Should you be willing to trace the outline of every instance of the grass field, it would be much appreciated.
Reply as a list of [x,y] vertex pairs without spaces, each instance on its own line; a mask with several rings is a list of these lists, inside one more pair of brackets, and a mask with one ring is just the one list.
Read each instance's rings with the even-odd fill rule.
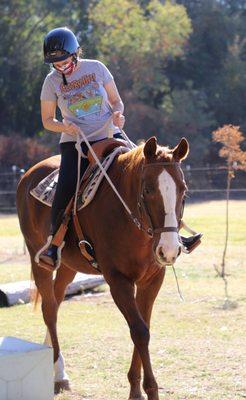
[[[225,203],[221,201],[190,205],[186,207],[185,220],[194,228],[204,233],[203,244],[191,255],[182,255],[175,265],[185,302],[181,302],[178,296],[174,277],[170,268],[167,271],[166,278],[157,300],[153,314],[150,346],[154,370],[160,387],[160,400],[237,400],[246,398],[245,346],[246,284],[245,258],[246,242],[246,201],[232,201],[230,207],[230,230],[227,265],[230,298],[234,307],[223,309],[224,299],[223,281],[215,275],[214,266],[219,264],[223,250],[225,222]],[[99,297],[80,297],[64,302],[60,311],[59,325],[60,341],[74,392],[57,396],[57,400],[78,400],[82,399],[105,400],[128,399],[128,384],[126,376],[131,356],[132,346],[125,321],[113,303],[105,285],[105,292]],[[23,255],[23,243],[18,228],[16,216],[0,216],[0,282],[22,279],[27,279],[29,275],[29,264],[27,256]],[[0,310],[0,336],[15,336],[42,343],[45,334],[45,330],[40,312],[34,313],[31,305],[23,305]]]

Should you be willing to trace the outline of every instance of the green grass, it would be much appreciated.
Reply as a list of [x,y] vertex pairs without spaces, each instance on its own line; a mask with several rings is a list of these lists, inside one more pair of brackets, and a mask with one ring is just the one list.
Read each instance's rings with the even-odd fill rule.
[[[186,207],[185,218],[189,225],[204,233],[203,244],[190,255],[182,255],[177,262],[176,268],[180,285],[185,301],[181,303],[177,293],[175,280],[171,269],[167,270],[166,278],[156,301],[152,322],[150,348],[154,372],[160,387],[160,400],[241,400],[246,397],[245,383],[246,379],[244,350],[246,325],[245,320],[246,311],[245,278],[245,236],[246,216],[244,211],[246,202],[240,201],[232,201],[230,207],[230,231],[227,264],[230,297],[236,307],[223,310],[224,298],[223,281],[215,276],[214,265],[219,265],[223,251],[224,231],[224,202],[217,201],[191,205]],[[106,291],[101,297],[91,298],[82,297],[81,301],[65,301],[61,308],[59,318],[59,338],[73,388],[72,394],[62,393],[56,400],[79,400],[83,399],[104,400],[128,399],[128,384],[126,376],[130,361],[132,346],[127,325]],[[1,336],[11,335],[42,343],[45,333],[45,329],[40,312],[34,313],[31,305],[22,305],[0,310],[0,330]],[[14,263],[0,264],[0,283],[7,275],[25,278],[29,275],[27,258],[16,254]],[[2,229],[0,235],[0,241],[6,244],[7,233]],[[9,232],[16,232],[14,222]],[[21,262],[18,266],[18,260],[21,256]],[[22,249],[21,244],[17,251]]]
[[25,264],[23,263],[20,264],[15,262],[11,262],[12,258],[11,258],[7,260],[9,261],[0,264],[0,284],[3,283],[13,282],[25,280],[29,280],[30,278],[30,267],[29,260],[25,258]]
[[24,244],[24,240],[20,231],[17,215],[8,215],[0,214],[0,283],[14,282],[21,280],[28,280],[30,277],[30,267],[29,258],[26,250]]
[[19,237],[20,235],[20,230],[17,217],[15,214],[8,215],[2,214],[0,214],[0,222],[1,220],[0,229],[0,237],[8,236],[9,237],[16,236],[14,237]]
[[[188,224],[198,230],[204,233],[204,244],[219,247],[223,245],[225,237],[225,223],[226,201],[210,201],[205,203],[199,203],[186,206],[185,209],[184,217]],[[246,222],[246,201],[233,201],[230,201],[229,210],[229,220],[230,226],[229,233],[230,245],[239,245],[246,246],[245,226]]]

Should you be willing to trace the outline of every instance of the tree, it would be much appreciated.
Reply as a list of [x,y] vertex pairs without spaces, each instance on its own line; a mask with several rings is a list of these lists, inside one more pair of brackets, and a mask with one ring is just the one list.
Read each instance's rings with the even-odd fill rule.
[[215,123],[214,127],[218,125],[231,124],[240,125],[244,131],[246,127],[245,113],[244,110],[246,87],[245,79],[246,75],[246,27],[245,23],[246,7],[245,1],[241,0],[178,0],[179,3],[185,6],[192,21],[193,30],[187,50],[185,59],[179,60],[175,65],[171,65],[169,71],[170,82],[180,86],[185,86],[187,80],[191,80],[195,89],[204,92],[206,95],[208,111],[213,112]]
[[[48,67],[43,64],[43,58],[42,49],[44,36],[50,30],[58,26],[63,26],[67,25],[72,28],[77,25],[77,10],[71,12],[71,3],[67,0],[16,0],[6,1],[1,2],[0,41],[1,39],[0,62],[0,105],[1,133],[17,132],[20,134],[31,136],[40,131],[42,128],[40,117],[40,93],[43,79],[48,71]],[[80,25],[79,29],[80,35],[83,30]]]
[[182,89],[174,88],[170,93],[170,103],[167,96],[165,97],[163,105],[163,113],[165,121],[164,128],[164,136],[168,138],[168,142],[173,144],[179,140],[182,135],[185,135],[186,137],[192,145],[192,151],[190,161],[191,164],[199,165],[207,154],[209,149],[209,138],[207,134],[215,122],[214,120],[213,113],[208,108],[206,93],[194,89],[191,82],[187,82],[187,86]]
[[235,176],[235,170],[241,170],[246,171],[246,151],[241,150],[240,145],[244,140],[243,134],[240,131],[238,126],[229,125],[225,125],[224,127],[217,130],[213,132],[213,141],[216,142],[222,143],[223,145],[219,152],[219,155],[224,158],[226,158],[227,166],[227,178],[226,201],[226,227],[225,244],[222,259],[221,265],[221,269],[216,267],[216,270],[219,276],[224,280],[225,285],[226,303],[228,300],[227,281],[225,271],[225,261],[228,242],[229,232],[229,204],[231,181]]
[[148,12],[145,16],[145,10],[136,2],[132,0],[119,0],[117,3],[112,0],[101,0],[91,10],[89,15],[90,19],[93,24],[93,33],[100,56],[116,70],[122,65],[127,68],[127,78],[132,84],[131,88],[137,91],[138,96],[143,99],[149,98],[150,91],[155,96],[161,91],[166,87],[166,80],[163,67],[169,58],[180,56],[183,52],[183,48],[191,31],[191,25],[185,11],[184,7],[175,5],[168,1],[164,5],[157,0],[150,1],[146,8]]
[[34,138],[24,138],[19,135],[5,136],[0,135],[0,167],[7,168],[9,169],[12,165],[16,165],[20,169],[26,169],[45,158],[51,156],[51,152],[49,147],[41,143],[41,141]]
[[89,11],[89,17],[92,24],[92,35],[98,51],[99,57],[108,64],[114,75],[122,97],[126,105],[126,115],[127,119],[126,128],[134,140],[148,136],[150,131],[166,142],[167,136],[164,127],[165,120],[162,105],[164,97],[170,92],[169,82],[165,70],[170,59],[174,59],[182,55],[191,31],[191,24],[184,7],[174,4],[170,0],[163,3],[157,0],[137,2],[133,0],[120,0],[116,2],[112,0],[101,0]]
[[[241,124],[242,129],[246,129],[245,111],[246,97],[246,62],[242,58],[243,46],[244,40],[243,40],[236,36],[233,43],[228,48],[228,53],[226,58],[220,75],[209,90],[209,98],[210,106],[214,108],[216,117],[219,124]],[[246,44],[246,37],[245,42]]]

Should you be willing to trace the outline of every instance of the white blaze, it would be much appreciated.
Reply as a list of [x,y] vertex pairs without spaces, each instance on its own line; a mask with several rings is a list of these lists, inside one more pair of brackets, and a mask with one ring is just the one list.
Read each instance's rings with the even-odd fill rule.
[[[165,169],[158,178],[159,185],[159,189],[161,193],[163,200],[165,212],[165,222],[164,227],[177,227],[177,222],[176,213],[175,209],[177,196],[176,195],[176,185],[173,179],[169,173]],[[161,235],[160,240],[157,247],[157,252],[161,250],[164,256],[168,262],[172,262],[177,257],[180,245],[177,232],[163,232]]]

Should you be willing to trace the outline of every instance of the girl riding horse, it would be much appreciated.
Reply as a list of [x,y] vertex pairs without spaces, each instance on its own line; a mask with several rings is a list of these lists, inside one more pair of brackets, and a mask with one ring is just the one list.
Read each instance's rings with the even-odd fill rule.
[[[66,27],[62,27],[51,30],[44,39],[44,61],[53,67],[50,73],[46,76],[41,93],[41,112],[43,125],[47,130],[57,133],[61,133],[60,145],[61,159],[59,177],[51,212],[51,226],[50,230],[51,236],[50,245],[39,255],[39,265],[52,272],[60,266],[59,248],[52,243],[52,239],[60,226],[67,205],[75,192],[77,177],[77,151],[75,147],[76,135],[82,130],[92,144],[108,137],[110,129],[114,138],[122,138],[120,131],[124,124],[125,118],[123,114],[124,106],[111,73],[100,61],[81,58],[81,50],[76,37],[72,31]],[[82,152],[86,156],[81,159],[81,166],[80,177],[85,173],[89,163],[87,157],[87,146],[81,142]],[[189,250],[199,242],[200,235],[189,238],[182,238],[184,246]],[[56,110],[58,106],[63,118],[62,122],[56,119]]]

